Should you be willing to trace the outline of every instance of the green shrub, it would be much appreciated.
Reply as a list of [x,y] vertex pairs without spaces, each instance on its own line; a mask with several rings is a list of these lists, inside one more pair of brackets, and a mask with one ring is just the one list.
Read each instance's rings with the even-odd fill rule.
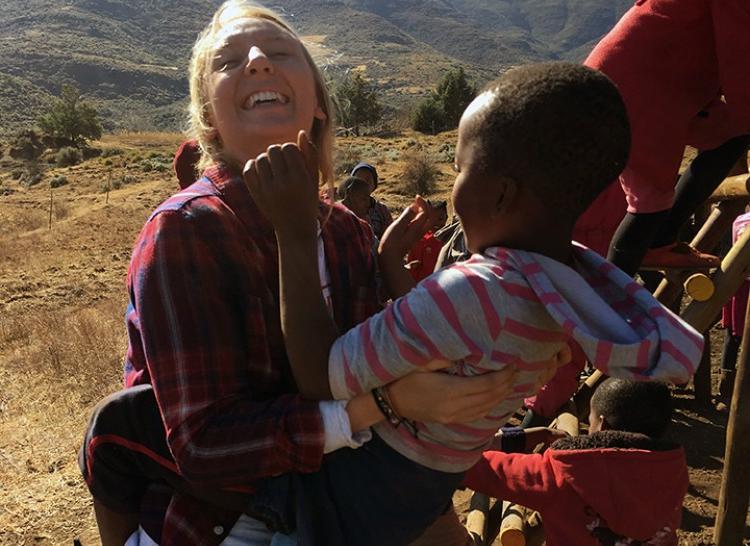
[[434,97],[429,97],[421,102],[414,111],[412,115],[412,128],[417,131],[428,134],[436,134],[445,129],[445,124],[444,113],[441,105]]
[[116,189],[114,190],[121,189],[123,184],[122,180],[118,179],[116,179],[112,181],[111,185],[111,189]]
[[80,150],[76,148],[72,147],[65,147],[60,149],[57,153],[55,157],[55,161],[58,166],[63,167],[75,165],[81,162],[82,158]]
[[67,178],[63,175],[57,175],[50,180],[50,187],[53,188],[57,188],[68,184],[68,182]]
[[39,120],[39,126],[46,135],[57,138],[64,139],[72,145],[79,147],[84,145],[88,139],[97,139],[101,137],[102,128],[95,108],[89,104],[82,101],[82,94],[75,86],[63,84],[60,96],[43,116]]
[[106,166],[112,166],[113,164],[112,160],[110,158],[106,158],[105,160],[104,158],[103,164]]

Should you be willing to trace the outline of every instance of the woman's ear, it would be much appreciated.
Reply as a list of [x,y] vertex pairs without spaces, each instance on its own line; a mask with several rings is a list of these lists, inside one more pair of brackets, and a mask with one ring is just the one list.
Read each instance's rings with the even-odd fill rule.
[[326,121],[328,117],[324,110],[319,106],[316,106],[316,109],[314,114],[314,118],[321,121]]

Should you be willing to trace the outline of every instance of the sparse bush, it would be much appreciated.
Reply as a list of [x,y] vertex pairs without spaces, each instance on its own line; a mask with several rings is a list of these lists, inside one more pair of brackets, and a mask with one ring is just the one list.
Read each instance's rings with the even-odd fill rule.
[[57,188],[68,184],[68,182],[67,178],[63,175],[57,175],[50,180],[50,187],[53,188]]
[[335,153],[336,163],[336,172],[340,174],[348,174],[355,165],[360,162],[362,157],[360,149],[350,145],[345,147],[342,146],[337,148]]
[[151,161],[146,160],[141,162],[140,166],[143,172],[149,172],[153,170],[153,165]]
[[123,154],[123,150],[118,148],[106,148],[102,150],[101,155],[104,158],[109,158],[114,156],[118,156]]
[[109,157],[105,159],[104,158],[103,165],[108,166],[112,166],[113,164],[112,160]]
[[455,161],[455,146],[449,143],[445,143],[440,146],[438,153],[442,161],[446,163],[453,164]]
[[68,201],[64,200],[56,199],[54,203],[53,213],[56,220],[61,220],[68,217],[70,212],[70,207]]
[[124,182],[120,179],[116,179],[112,181],[111,185],[111,189],[117,190],[122,188]]
[[20,168],[16,168],[11,171],[11,176],[14,180],[18,181],[22,178],[24,174],[24,170]]
[[40,139],[39,135],[33,130],[25,130],[18,134],[13,140],[9,149],[9,154],[12,158],[16,159],[33,160],[38,158],[44,150],[44,146]]
[[21,184],[26,187],[30,187],[35,185],[41,182],[43,177],[43,171],[41,165],[35,161],[31,161],[26,164],[26,169],[22,176],[20,180]]
[[424,196],[428,195],[434,191],[439,172],[433,159],[423,151],[412,151],[403,155],[403,159],[406,164],[402,175],[403,189],[407,195],[419,194]]
[[121,180],[122,184],[126,185],[134,183],[138,181],[137,177],[133,175],[126,174],[124,175],[123,175]]
[[58,166],[63,167],[75,165],[82,161],[82,156],[80,150],[74,147],[65,147],[60,149],[57,153],[55,157],[55,161]]

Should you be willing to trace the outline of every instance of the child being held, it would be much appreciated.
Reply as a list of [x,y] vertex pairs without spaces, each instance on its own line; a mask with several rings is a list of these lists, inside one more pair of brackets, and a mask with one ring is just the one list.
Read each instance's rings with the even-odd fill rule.
[[[629,147],[629,127],[624,105],[614,85],[601,73],[572,63],[546,63],[510,69],[472,102],[460,121],[456,151],[456,178],[452,199],[473,258],[438,271],[416,285],[400,264],[407,250],[424,232],[430,220],[428,206],[420,199],[389,228],[380,247],[381,270],[392,294],[404,294],[389,307],[339,337],[320,294],[315,241],[317,188],[310,175],[315,159],[295,146],[285,146],[282,153],[265,154],[247,164],[244,177],[256,202],[275,226],[279,247],[282,326],[292,370],[301,393],[309,398],[346,400],[372,390],[386,420],[373,427],[373,438],[358,449],[342,449],[326,457],[319,473],[296,475],[294,487],[301,544],[309,531],[318,544],[407,544],[450,503],[453,490],[490,444],[495,433],[521,405],[524,397],[537,391],[548,357],[576,343],[596,367],[615,378],[682,382],[691,377],[702,353],[702,336],[660,304],[634,280],[592,251],[570,242],[575,219],[625,167]],[[516,370],[513,395],[501,401],[487,417],[466,425],[404,422],[388,400],[388,383],[409,373],[442,367],[446,373],[468,376],[511,367]]]
[[654,546],[677,545],[676,531],[680,524],[683,499],[688,487],[688,474],[683,448],[662,438],[671,421],[672,407],[669,389],[664,383],[649,383],[609,378],[597,389],[592,398],[588,435],[558,440],[543,454],[511,454],[487,450],[480,461],[467,474],[463,484],[477,491],[540,511],[543,520],[547,545],[610,546],[617,544],[634,544]]

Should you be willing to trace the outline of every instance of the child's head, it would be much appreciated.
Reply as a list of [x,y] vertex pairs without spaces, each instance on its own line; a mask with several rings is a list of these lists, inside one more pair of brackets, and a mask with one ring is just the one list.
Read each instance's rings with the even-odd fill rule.
[[588,206],[622,171],[627,161],[630,143],[630,132],[626,110],[620,94],[610,80],[600,72],[572,63],[540,63],[511,69],[489,85],[468,107],[461,118],[456,155],[457,177],[453,192],[454,209],[463,222],[469,248],[474,252],[505,241],[544,224],[534,223],[546,219],[548,224],[571,230],[577,218]]
[[351,176],[360,178],[368,182],[370,188],[370,192],[374,191],[377,187],[379,182],[377,170],[374,165],[364,162],[359,162],[352,170],[350,174]]
[[351,176],[347,178],[341,186],[342,200],[344,205],[361,218],[364,219],[370,206],[370,186],[368,182],[361,178]]
[[430,201],[430,203],[433,208],[435,212],[435,221],[431,227],[431,231],[436,231],[441,228],[444,227],[448,219],[448,214],[447,201],[443,200],[439,201]]
[[219,8],[194,45],[190,65],[190,136],[198,141],[203,151],[200,168],[219,161],[240,167],[248,160],[265,151],[269,145],[295,142],[300,129],[307,131],[318,150],[321,174],[324,180],[332,180],[332,112],[330,98],[323,79],[312,58],[294,31],[272,11],[259,7],[246,0],[229,0]]
[[670,391],[666,384],[658,382],[638,382],[621,379],[609,378],[602,383],[593,394],[590,405],[589,428],[590,433],[606,430],[613,430],[643,434],[656,439],[662,437],[671,421],[672,413],[672,403]]

